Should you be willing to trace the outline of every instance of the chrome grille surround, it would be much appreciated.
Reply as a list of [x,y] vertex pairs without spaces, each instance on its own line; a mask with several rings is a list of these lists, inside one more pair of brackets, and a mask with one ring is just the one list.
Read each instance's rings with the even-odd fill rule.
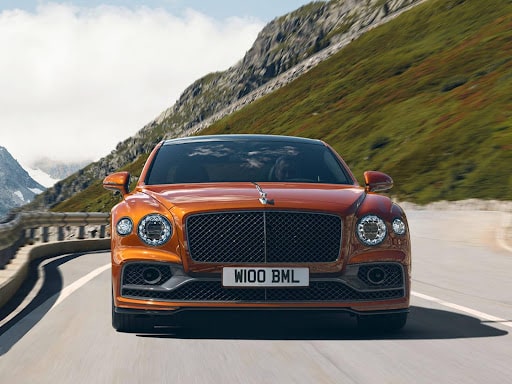
[[191,215],[186,218],[186,229],[189,253],[193,262],[214,263],[317,263],[334,262],[339,258],[342,241],[342,219],[338,215],[312,212],[281,211],[262,210],[258,211],[239,211],[204,213]]

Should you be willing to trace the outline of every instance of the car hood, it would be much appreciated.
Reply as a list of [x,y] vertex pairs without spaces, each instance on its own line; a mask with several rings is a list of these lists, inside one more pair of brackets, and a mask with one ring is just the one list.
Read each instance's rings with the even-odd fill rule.
[[[193,212],[200,212],[226,210],[268,209],[290,209],[334,212],[345,215],[353,214],[364,198],[365,192],[363,188],[356,186],[323,184],[289,183],[262,183],[257,185],[252,183],[195,184],[186,184],[167,186],[146,186],[141,191],[157,200],[168,209],[174,212],[181,211],[181,215]],[[266,194],[266,205],[263,198],[262,193]]]

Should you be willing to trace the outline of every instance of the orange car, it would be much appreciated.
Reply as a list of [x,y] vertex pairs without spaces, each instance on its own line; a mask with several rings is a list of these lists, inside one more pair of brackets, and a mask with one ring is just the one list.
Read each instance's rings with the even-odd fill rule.
[[121,192],[123,200],[112,209],[112,325],[118,331],[137,332],[161,325],[172,325],[184,313],[192,310],[281,309],[317,311],[337,310],[356,315],[360,326],[396,331],[405,325],[409,309],[411,254],[407,220],[403,210],[387,197],[374,193],[390,189],[394,183],[388,175],[374,171],[364,172],[366,187],[361,187],[341,157],[323,141],[295,137],[264,135],[218,135],[182,138],[164,141],[158,144],[149,156],[134,190],[129,192],[129,173],[121,172],[107,176],[103,182],[105,188]]

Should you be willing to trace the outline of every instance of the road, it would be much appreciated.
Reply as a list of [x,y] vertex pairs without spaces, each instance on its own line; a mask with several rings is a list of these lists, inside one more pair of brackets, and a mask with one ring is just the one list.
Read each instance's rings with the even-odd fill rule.
[[410,320],[400,333],[388,335],[365,335],[357,332],[354,319],[345,315],[302,319],[290,316],[286,318],[241,317],[225,319],[205,319],[205,324],[196,328],[153,335],[117,334],[110,326],[110,295],[109,254],[104,252],[66,255],[45,260],[34,266],[30,283],[25,285],[13,304],[0,313],[0,383],[333,383],[512,383],[512,251],[503,244],[500,232],[501,216],[495,212],[413,210],[408,212],[413,244],[413,293]]

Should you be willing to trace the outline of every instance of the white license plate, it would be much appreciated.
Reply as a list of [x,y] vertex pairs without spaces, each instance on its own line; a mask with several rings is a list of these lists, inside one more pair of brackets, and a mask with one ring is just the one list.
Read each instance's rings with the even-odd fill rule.
[[223,286],[229,287],[298,287],[309,286],[309,268],[278,268],[266,267],[262,268],[248,267],[225,267],[223,270]]

